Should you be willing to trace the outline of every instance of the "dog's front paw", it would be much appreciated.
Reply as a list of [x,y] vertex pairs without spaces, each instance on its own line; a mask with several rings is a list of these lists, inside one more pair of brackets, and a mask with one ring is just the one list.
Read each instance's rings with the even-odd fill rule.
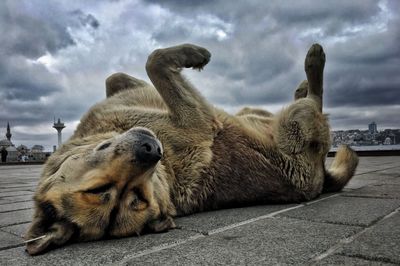
[[321,45],[317,44],[313,44],[310,48],[307,54],[305,61],[305,70],[307,74],[312,74],[310,75],[322,73],[324,68],[325,62],[325,54]]
[[175,46],[163,49],[158,49],[154,51],[149,56],[146,66],[147,71],[153,72],[157,72],[161,69],[165,69],[166,67],[181,68],[188,68],[201,69],[210,61],[211,55],[209,51],[202,47],[190,44],[183,44],[181,45]]
[[202,47],[191,44],[184,44],[176,47],[178,53],[180,53],[180,59],[181,67],[198,69],[202,69],[210,60],[211,56],[211,53],[206,49]]

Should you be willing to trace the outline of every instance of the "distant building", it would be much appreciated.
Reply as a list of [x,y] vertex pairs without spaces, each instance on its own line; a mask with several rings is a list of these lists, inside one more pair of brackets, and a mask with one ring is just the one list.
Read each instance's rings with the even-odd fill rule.
[[11,136],[12,136],[9,123],[7,123],[7,130],[5,136],[7,137],[4,139],[0,140],[0,149],[5,148],[7,149],[8,147],[13,146],[15,145],[11,142]]
[[12,135],[9,123],[7,123],[7,130],[6,135],[5,133],[6,138],[0,140],[0,150],[6,149],[7,153],[7,157],[6,162],[18,162],[41,161],[45,161],[51,153],[44,151],[44,147],[41,145],[35,145],[30,149],[24,145],[20,145],[17,147],[12,143],[11,139]]
[[6,137],[6,139],[4,139],[0,140],[0,150],[1,150],[5,149],[7,152],[7,162],[12,161],[16,161],[18,157],[17,150],[15,147],[15,145],[11,142],[11,138],[12,136],[9,123],[7,123],[7,130],[5,135]]
[[24,145],[20,144],[22,145],[20,145],[17,147],[17,151],[21,154],[26,155],[29,151],[28,147]]
[[372,134],[378,133],[377,126],[378,125],[374,122],[373,122],[368,125],[369,133]]
[[390,137],[387,137],[384,142],[383,144],[386,145],[391,145],[392,143],[392,139],[391,141]]
[[44,147],[41,145],[35,145],[31,148],[31,152],[42,152],[44,151]]
[[42,161],[46,159],[46,153],[44,153],[44,147],[41,145],[34,145],[31,149],[31,151],[29,155],[29,160],[32,161]]

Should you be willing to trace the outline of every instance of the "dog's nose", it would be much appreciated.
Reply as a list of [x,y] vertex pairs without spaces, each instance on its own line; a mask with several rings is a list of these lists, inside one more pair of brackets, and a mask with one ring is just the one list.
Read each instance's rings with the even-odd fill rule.
[[154,139],[148,138],[146,137],[141,143],[136,153],[137,158],[140,163],[149,164],[153,164],[158,162],[162,157],[162,153],[160,145]]

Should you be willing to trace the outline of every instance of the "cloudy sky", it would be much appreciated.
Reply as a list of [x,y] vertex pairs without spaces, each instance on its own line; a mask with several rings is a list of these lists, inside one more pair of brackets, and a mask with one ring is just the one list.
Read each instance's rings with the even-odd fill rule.
[[262,107],[275,112],[291,101],[294,89],[305,78],[303,63],[308,47],[315,42],[322,44],[327,55],[327,63],[325,69],[325,112],[329,113],[333,129],[367,128],[368,123],[375,120],[379,128],[400,128],[400,1],[352,0],[316,1],[305,0],[281,1],[248,0],[244,1],[180,1],[176,0],[150,1],[80,1],[6,0],[0,2],[0,139],[4,137],[7,121],[11,123],[14,145],[24,144],[30,147],[34,144],[41,144],[49,151],[56,142],[56,131],[52,128],[53,118],[61,118],[66,124],[63,134],[64,140],[71,135],[83,113],[93,104],[105,98],[104,79],[112,73],[121,71],[148,81],[144,68],[147,56],[153,49],[183,43],[194,43],[208,48],[212,54],[211,61],[202,72],[183,71],[209,101],[233,113],[245,105]]

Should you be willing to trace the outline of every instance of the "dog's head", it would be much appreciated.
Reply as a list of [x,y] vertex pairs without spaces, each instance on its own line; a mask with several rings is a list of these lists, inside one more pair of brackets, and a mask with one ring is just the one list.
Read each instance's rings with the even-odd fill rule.
[[28,240],[39,238],[26,244],[28,253],[32,255],[41,253],[52,247],[62,245],[69,241],[75,240],[82,241],[93,240],[108,237],[119,237],[139,234],[145,230],[161,232],[174,227],[172,216],[176,213],[169,196],[169,188],[165,178],[162,166],[159,162],[163,153],[161,144],[152,132],[144,128],[134,128],[122,134],[111,133],[92,136],[69,141],[50,157],[44,168],[41,179],[34,197],[36,208],[32,223],[25,237]]

